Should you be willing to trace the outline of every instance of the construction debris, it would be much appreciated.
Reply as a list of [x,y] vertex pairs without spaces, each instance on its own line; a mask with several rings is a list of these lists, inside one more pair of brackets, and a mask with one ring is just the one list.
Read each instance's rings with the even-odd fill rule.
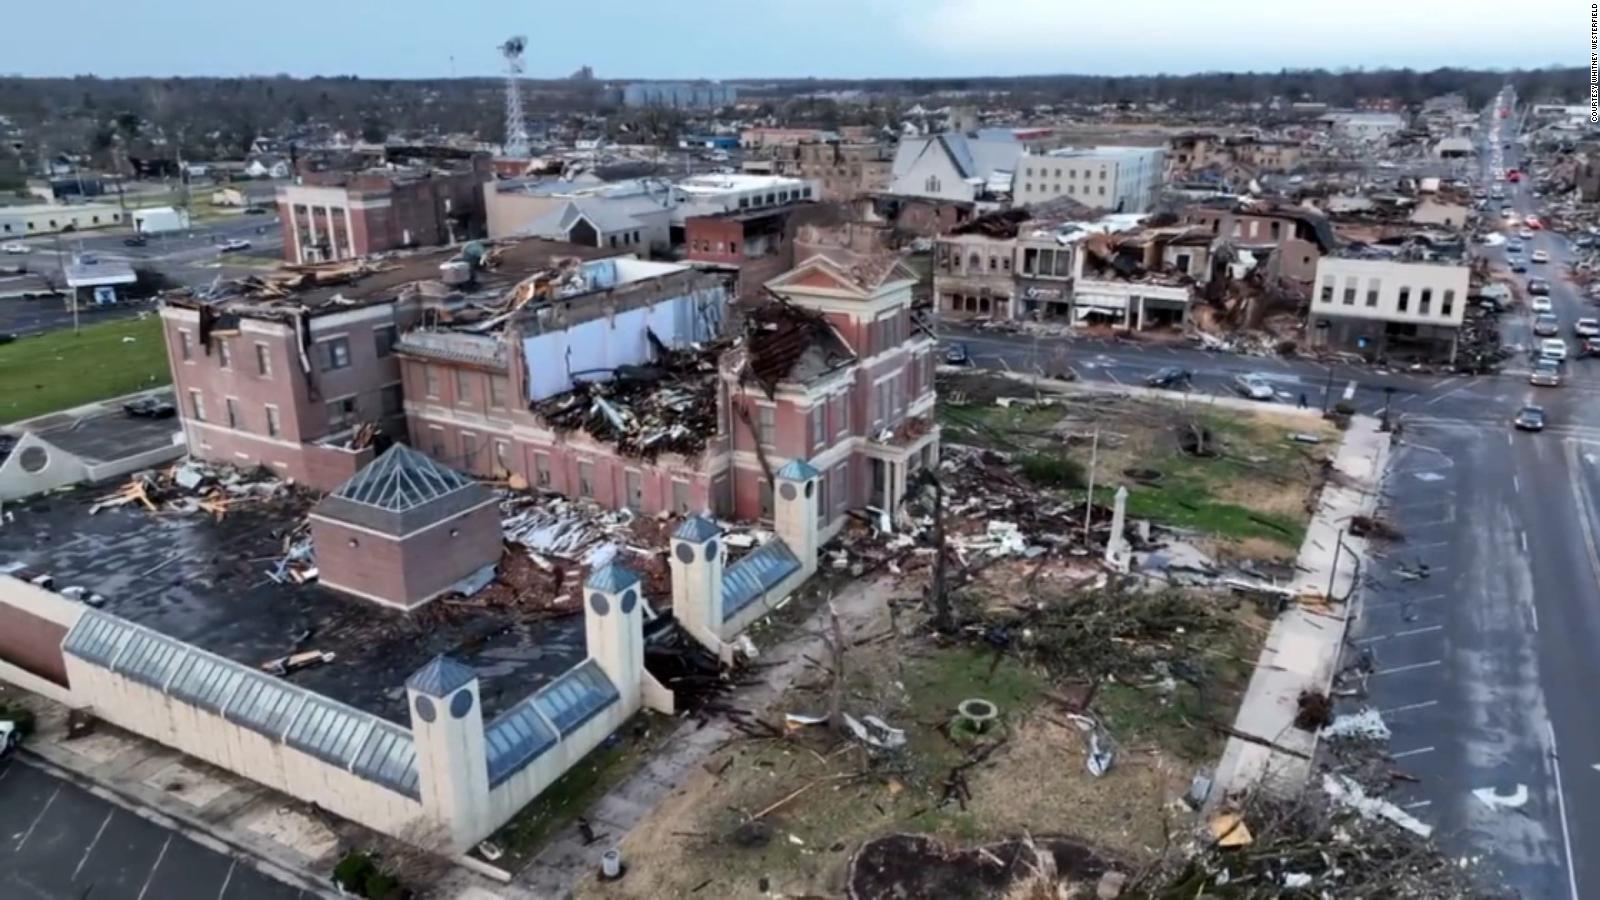
[[260,669],[270,674],[280,677],[285,677],[297,671],[334,662],[336,653],[312,650],[292,654],[263,662]]
[[107,509],[138,503],[151,513],[184,515],[205,511],[220,519],[232,508],[242,504],[254,503],[280,497],[289,487],[265,469],[249,472],[190,459],[166,469],[137,472],[117,491],[99,498],[89,509],[91,516]]
[[573,389],[536,404],[533,411],[558,432],[581,430],[596,439],[612,444],[624,455],[652,460],[664,452],[692,456],[702,451],[717,430],[717,360],[724,344],[680,350],[668,348],[656,341],[656,363],[646,366],[625,366],[603,374],[607,377],[577,380]]

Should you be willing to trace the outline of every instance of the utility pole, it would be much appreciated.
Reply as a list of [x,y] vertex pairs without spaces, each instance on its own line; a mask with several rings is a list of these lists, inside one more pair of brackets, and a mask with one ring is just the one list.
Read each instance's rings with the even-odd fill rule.
[[1089,541],[1090,531],[1092,517],[1093,499],[1097,461],[1099,426],[1097,425],[1093,434],[1090,464],[1089,468],[1088,487],[1084,520],[1084,540],[1087,545]]

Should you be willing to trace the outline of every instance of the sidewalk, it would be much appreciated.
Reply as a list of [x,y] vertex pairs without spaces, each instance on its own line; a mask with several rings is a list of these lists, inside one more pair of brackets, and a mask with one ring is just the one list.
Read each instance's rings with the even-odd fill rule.
[[[1143,386],[1079,380],[1069,381],[1044,377],[1022,372],[985,370],[989,374],[997,375],[1040,390],[1062,395],[1083,394],[1104,394],[1180,403],[1192,407],[1236,410],[1277,415],[1299,416],[1318,421],[1323,420],[1323,412],[1317,407],[1300,407],[1287,403],[1252,400],[1242,397],[1181,391]],[[941,366],[939,371],[958,374],[971,371],[963,367]]]
[[[1352,612],[1347,604],[1338,603],[1325,610],[1296,604],[1278,617],[1270,631],[1234,723],[1237,730],[1311,757],[1316,749],[1316,736],[1293,726],[1301,691],[1328,692],[1336,672]],[[1390,448],[1390,434],[1379,431],[1379,420],[1359,415],[1351,420],[1333,464],[1343,480],[1325,486],[1296,563],[1299,575],[1289,587],[1296,591],[1342,599],[1351,597],[1367,542],[1343,533],[1353,515],[1370,514],[1376,506]],[[1216,772],[1213,801],[1270,779],[1275,784],[1298,787],[1310,773],[1310,760],[1237,738],[1230,738]]]

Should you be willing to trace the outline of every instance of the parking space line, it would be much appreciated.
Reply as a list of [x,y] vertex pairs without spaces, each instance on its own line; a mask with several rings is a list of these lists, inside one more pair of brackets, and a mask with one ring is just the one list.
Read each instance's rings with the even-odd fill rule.
[[53,803],[61,790],[59,783],[29,827],[18,842],[15,848],[15,852],[20,852],[34,831],[37,825]]
[[1375,676],[1395,674],[1427,668],[1442,665],[1443,659],[1413,664],[1372,671],[1371,675]]
[[1114,372],[1109,368],[1103,368],[1101,371],[1113,382],[1120,386],[1122,383],[1116,376]]
[[1358,644],[1374,643],[1395,638],[1412,636],[1439,631],[1443,629],[1444,625],[1433,625],[1372,637],[1359,639],[1354,642]]
[[101,838],[115,811],[115,807],[108,809],[105,819],[102,822],[73,872],[71,880],[75,881]]
[[1425,808],[1431,806],[1433,801],[1429,800],[1420,800],[1405,805],[1401,808],[1408,810]]
[[1399,759],[1433,752],[1436,748],[1433,746],[1428,746],[1390,754],[1390,759]]
[[230,864],[217,896],[217,900],[222,900],[231,882],[231,878],[237,863],[237,858],[230,860]]
[[148,875],[146,880],[137,897],[136,900],[144,900],[145,896],[162,861],[174,837],[169,833]]
[[1398,598],[1394,599],[1368,602],[1363,605],[1368,608],[1378,608],[1408,604],[1427,602],[1435,600],[1444,599],[1447,595],[1442,593],[1412,598]]
[[1440,701],[1436,700],[1428,700],[1386,709],[1379,710],[1380,715],[1387,716],[1396,715],[1405,712],[1428,708],[1438,705]]

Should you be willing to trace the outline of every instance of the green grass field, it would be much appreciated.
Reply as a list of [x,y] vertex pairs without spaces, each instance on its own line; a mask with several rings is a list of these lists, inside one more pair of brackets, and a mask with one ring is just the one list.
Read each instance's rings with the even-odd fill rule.
[[151,315],[141,319],[128,319],[89,325],[76,334],[67,330],[0,345],[0,425],[63,409],[168,384],[171,378],[158,317]]

